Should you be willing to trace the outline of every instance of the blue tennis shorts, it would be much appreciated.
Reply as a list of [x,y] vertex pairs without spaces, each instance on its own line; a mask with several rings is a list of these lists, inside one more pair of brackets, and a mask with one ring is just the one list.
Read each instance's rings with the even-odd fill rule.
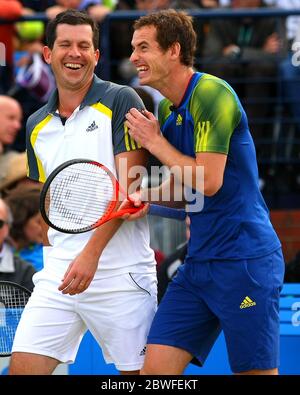
[[271,369],[279,367],[279,295],[282,287],[284,274],[284,262],[281,249],[269,255],[259,258],[234,261],[211,261],[204,263],[186,263],[180,267],[175,277],[169,286],[160,304],[151,327],[148,339],[148,344],[157,344],[168,345],[184,349],[193,355],[203,364],[221,330],[224,331],[231,369],[236,373],[256,369]]

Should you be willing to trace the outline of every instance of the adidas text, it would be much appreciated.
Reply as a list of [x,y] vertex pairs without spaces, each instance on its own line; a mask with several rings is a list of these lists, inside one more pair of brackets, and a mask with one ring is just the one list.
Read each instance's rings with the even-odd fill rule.
[[256,305],[256,302],[251,299],[250,297],[246,296],[240,306],[240,309],[242,309],[254,306]]

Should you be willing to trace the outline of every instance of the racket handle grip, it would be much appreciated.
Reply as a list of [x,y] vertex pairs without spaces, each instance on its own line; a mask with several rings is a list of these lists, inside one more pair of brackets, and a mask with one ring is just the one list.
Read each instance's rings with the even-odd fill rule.
[[156,216],[162,216],[160,217],[175,219],[183,221],[186,217],[186,211],[183,209],[177,209],[163,206],[154,204],[151,204],[150,207],[148,214]]
[[112,214],[109,215],[109,219],[116,218],[123,216],[125,214],[134,214],[143,209],[145,205],[144,203],[140,203],[142,204],[138,207],[131,207],[122,209],[112,213]]

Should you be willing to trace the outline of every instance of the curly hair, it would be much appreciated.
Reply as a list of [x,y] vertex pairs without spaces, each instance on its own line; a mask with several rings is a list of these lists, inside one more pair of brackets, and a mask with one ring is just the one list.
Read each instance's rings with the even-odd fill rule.
[[193,66],[195,56],[197,39],[195,29],[194,31],[192,17],[181,11],[177,11],[173,9],[164,10],[143,16],[134,23],[133,27],[134,31],[146,26],[155,26],[157,34],[156,37],[158,43],[162,50],[167,51],[174,43],[179,42],[181,49],[180,57],[181,63],[187,66]]

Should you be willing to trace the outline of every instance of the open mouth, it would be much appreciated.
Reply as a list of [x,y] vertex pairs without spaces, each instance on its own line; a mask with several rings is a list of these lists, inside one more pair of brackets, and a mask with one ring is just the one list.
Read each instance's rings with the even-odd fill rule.
[[83,66],[82,64],[74,63],[65,63],[64,66],[69,69],[74,70],[78,70],[82,68]]
[[148,67],[144,66],[140,66],[136,67],[137,71],[139,74],[144,72],[148,71]]

